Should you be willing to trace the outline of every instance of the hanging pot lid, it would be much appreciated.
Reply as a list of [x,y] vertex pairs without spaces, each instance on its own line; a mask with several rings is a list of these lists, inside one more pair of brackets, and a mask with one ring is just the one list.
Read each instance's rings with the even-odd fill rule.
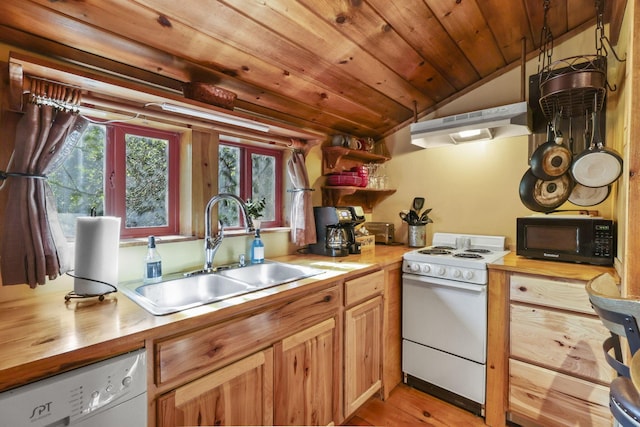
[[581,185],[583,184],[576,183],[569,197],[568,201],[575,205],[584,207],[593,206],[603,202],[609,196],[611,188],[610,185],[599,187],[588,187]]
[[576,157],[573,162],[571,169],[572,174],[576,182],[585,186],[597,188],[606,186],[612,183],[618,179],[622,172],[622,159],[615,151],[605,148],[600,134],[599,113],[594,111],[592,115],[593,133],[590,146]]
[[572,173],[576,181],[584,186],[597,188],[609,185],[615,181],[621,175],[622,169],[621,160],[615,155],[609,151],[601,151],[597,149],[590,148],[589,151],[584,153],[575,159],[572,166]]

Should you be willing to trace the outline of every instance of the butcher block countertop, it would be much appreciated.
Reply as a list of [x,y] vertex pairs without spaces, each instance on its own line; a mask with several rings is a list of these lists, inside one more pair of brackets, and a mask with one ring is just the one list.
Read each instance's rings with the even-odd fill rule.
[[164,316],[153,316],[120,292],[108,295],[102,303],[94,298],[84,300],[75,298],[65,303],[65,291],[37,295],[26,286],[0,287],[0,391],[15,387],[53,374],[78,367],[145,346],[146,341],[215,322],[283,299],[317,290],[343,279],[372,272],[401,260],[403,254],[410,249],[406,246],[386,246],[376,245],[374,253],[336,258],[313,255],[290,255],[273,260],[311,266],[328,271],[324,274],[267,289],[242,296]]
[[609,267],[572,263],[540,260],[536,260],[518,256],[513,251],[500,260],[487,266],[489,269],[502,270],[519,273],[540,275],[545,276],[587,281],[602,273],[609,273],[616,278],[617,283],[621,280],[613,267]]

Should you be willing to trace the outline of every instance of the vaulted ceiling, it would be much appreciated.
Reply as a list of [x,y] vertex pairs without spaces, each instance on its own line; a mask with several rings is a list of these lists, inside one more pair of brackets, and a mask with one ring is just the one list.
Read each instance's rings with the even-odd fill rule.
[[[116,0],[1,0],[0,5],[0,41],[38,53],[103,69],[175,91],[180,90],[182,82],[207,81],[237,94],[236,109],[273,118],[303,128],[330,134],[339,132],[378,138],[386,135],[521,63],[524,45],[529,57],[537,55],[543,21],[543,0]],[[595,0],[551,0],[547,22],[557,42],[595,24]],[[615,44],[627,0],[605,0],[605,21],[611,23],[610,37]]]

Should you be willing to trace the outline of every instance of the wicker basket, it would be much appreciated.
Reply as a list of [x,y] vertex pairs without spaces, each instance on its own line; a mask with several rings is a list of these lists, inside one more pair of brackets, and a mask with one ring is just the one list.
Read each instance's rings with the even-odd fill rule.
[[237,94],[215,86],[213,84],[201,82],[190,82],[183,85],[183,95],[187,98],[224,108],[232,110],[234,109],[234,105]]

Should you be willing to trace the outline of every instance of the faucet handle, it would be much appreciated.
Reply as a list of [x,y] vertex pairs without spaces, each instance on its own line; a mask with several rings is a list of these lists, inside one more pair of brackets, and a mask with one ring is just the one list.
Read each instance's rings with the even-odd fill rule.
[[212,246],[217,248],[222,242],[223,240],[223,235],[220,233],[212,237],[211,242]]
[[238,262],[240,267],[244,267],[246,264],[246,258],[244,253],[241,253],[238,258]]

